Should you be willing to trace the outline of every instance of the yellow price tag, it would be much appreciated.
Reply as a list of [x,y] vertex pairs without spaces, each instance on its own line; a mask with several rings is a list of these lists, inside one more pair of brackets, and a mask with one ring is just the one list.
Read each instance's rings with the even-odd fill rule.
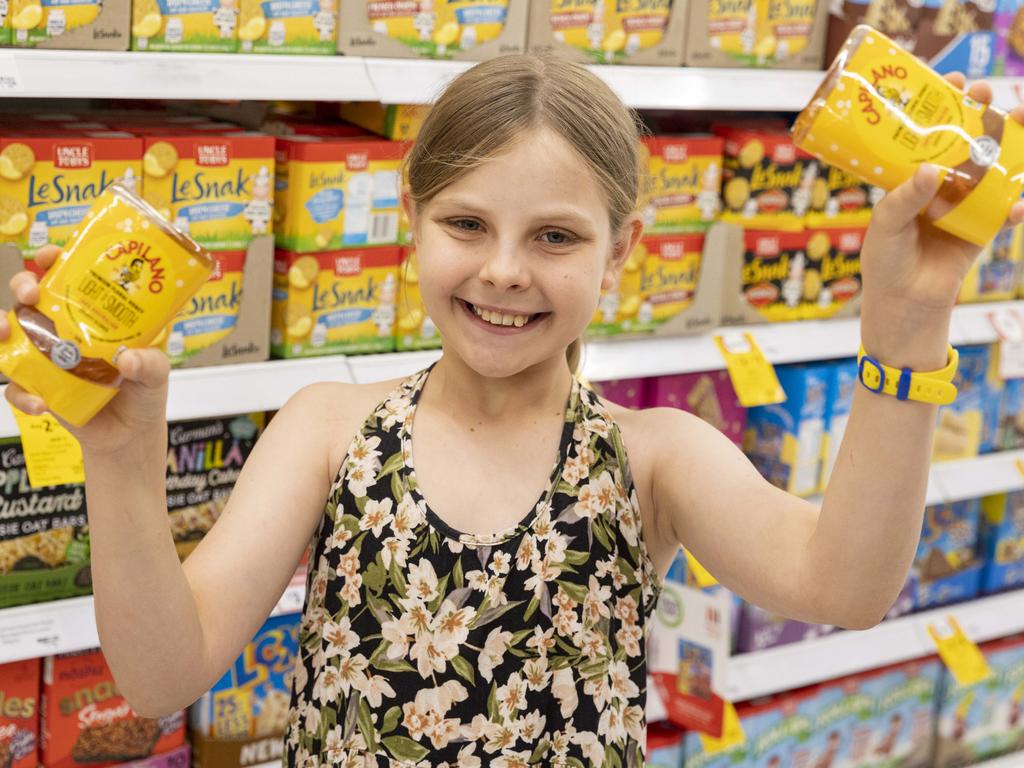
[[32,415],[26,414],[11,406],[20,432],[29,482],[32,487],[36,488],[71,483],[84,483],[85,478],[81,447],[73,435],[64,428],[52,414]]
[[703,567],[689,551],[684,549],[687,565],[687,570],[692,576],[694,582],[698,588],[705,588],[717,585],[718,581],[707,569]]
[[742,406],[747,408],[784,402],[786,397],[772,365],[765,357],[753,336],[748,332],[741,333],[720,334],[714,335],[714,341],[725,362],[733,387]]
[[939,655],[959,685],[966,687],[983,681],[991,677],[992,671],[977,645],[967,637],[957,620],[951,615],[947,618],[948,626],[941,631],[933,624],[928,624],[928,631],[937,648]]
[[741,722],[734,706],[730,701],[724,701],[722,735],[719,739],[700,733],[699,737],[705,754],[713,754],[741,746],[746,742],[746,736],[743,730]]

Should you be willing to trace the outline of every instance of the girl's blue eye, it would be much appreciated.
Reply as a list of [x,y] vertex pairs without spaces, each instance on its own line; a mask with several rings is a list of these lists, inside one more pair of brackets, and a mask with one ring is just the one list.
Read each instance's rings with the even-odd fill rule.
[[456,228],[471,232],[475,232],[481,230],[481,223],[472,219],[459,219],[454,219],[449,222]]
[[542,238],[548,238],[545,242],[552,245],[567,245],[572,243],[576,239],[568,233],[563,231],[553,230],[542,234]]

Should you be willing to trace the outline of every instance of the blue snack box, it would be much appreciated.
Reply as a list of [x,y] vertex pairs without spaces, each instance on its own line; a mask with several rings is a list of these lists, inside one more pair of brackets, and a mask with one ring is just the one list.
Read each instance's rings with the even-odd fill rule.
[[813,701],[809,702],[809,715],[813,720],[813,730],[810,738],[804,745],[798,746],[793,765],[820,766],[860,766],[866,757],[870,738],[874,701],[862,691],[856,677],[821,685]]
[[942,668],[937,658],[924,661],[901,664],[868,674],[860,678],[862,692],[874,702],[874,715],[870,725],[871,738],[865,759],[859,764],[865,768],[928,768],[931,764],[931,752],[935,715],[935,703],[942,675]]
[[984,562],[981,587],[982,592],[988,593],[1024,585],[1024,490],[985,497],[981,502],[982,513],[979,552]]
[[913,573],[918,585],[916,608],[923,609],[965,600],[976,596],[980,590],[981,564],[976,560],[980,515],[979,499],[930,506],[926,509],[921,536],[913,567]]
[[959,349],[960,356],[958,370],[953,381],[959,391],[954,403],[940,407],[933,448],[932,461],[938,461],[972,458],[978,455],[981,449],[986,413],[986,402],[989,393],[988,376],[991,361],[989,346],[970,346]]
[[783,403],[752,408],[748,412],[747,427],[744,437],[744,450],[754,465],[769,482],[796,495],[808,496],[817,492],[820,484],[823,440],[827,429],[830,366],[826,364],[782,366],[776,371],[787,398]]
[[853,396],[858,380],[858,368],[855,358],[834,363],[830,367],[829,389],[827,399],[829,409],[821,475],[820,492],[824,493],[831,476],[848,421],[852,405]]
[[684,732],[664,723],[650,723],[647,728],[647,747],[645,764],[646,768],[683,768],[683,758]]
[[1024,379],[1012,379],[1004,382],[999,402],[999,411],[996,444],[996,450],[1010,450],[1024,447]]

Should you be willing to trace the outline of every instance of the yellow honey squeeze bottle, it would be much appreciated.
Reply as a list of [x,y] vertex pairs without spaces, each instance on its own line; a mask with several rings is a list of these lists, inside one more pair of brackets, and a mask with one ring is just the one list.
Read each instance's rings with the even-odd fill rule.
[[209,255],[197,244],[171,227],[149,206],[118,183],[109,187],[97,200],[65,248],[65,252],[40,281],[38,306],[17,305],[8,316],[12,336],[0,346],[0,371],[29,392],[42,397],[52,411],[77,427],[86,423],[117,394],[121,378],[113,362],[123,349],[149,346],[194,291],[207,280],[214,265]]
[[1012,204],[1020,198],[1024,181],[1024,127],[1000,111],[971,99],[888,38],[867,25],[860,25],[850,34],[811,101],[798,117],[793,130],[796,145],[828,162],[888,191],[910,178],[922,162],[939,166],[942,182],[935,202],[925,212],[935,226],[970,242],[984,246],[1002,227]]

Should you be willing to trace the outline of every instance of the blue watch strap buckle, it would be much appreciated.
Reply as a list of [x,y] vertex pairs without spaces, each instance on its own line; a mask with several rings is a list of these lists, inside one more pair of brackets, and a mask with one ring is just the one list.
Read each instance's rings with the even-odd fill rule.
[[[858,377],[863,385],[869,390],[877,394],[882,393],[885,385],[885,373],[884,369],[878,361],[867,355],[863,355],[859,361],[858,372]],[[868,384],[864,377],[864,373],[865,365],[869,363],[877,371],[879,379],[877,387],[873,387]],[[907,377],[907,388],[909,391],[909,376]],[[901,375],[901,382],[904,377]]]

